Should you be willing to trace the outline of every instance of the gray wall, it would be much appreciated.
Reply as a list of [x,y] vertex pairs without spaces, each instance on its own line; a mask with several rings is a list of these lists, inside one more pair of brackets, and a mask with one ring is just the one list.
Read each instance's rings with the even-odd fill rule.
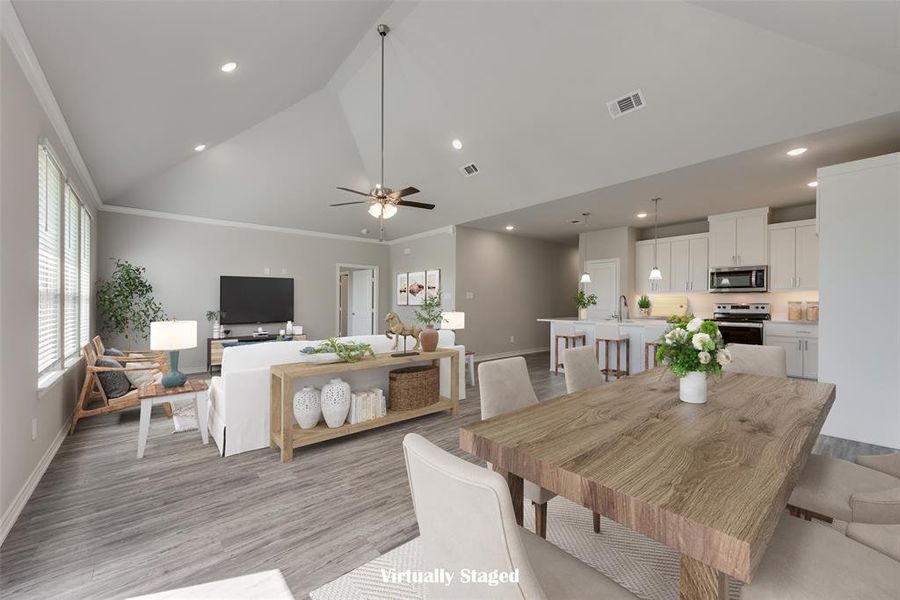
[[[480,355],[503,354],[549,347],[549,326],[545,323],[538,323],[536,319],[544,317],[574,316],[576,312],[571,299],[577,289],[579,273],[578,248],[518,236],[462,227],[456,227],[456,308],[466,314],[466,329],[457,333],[457,340]],[[510,343],[510,336],[516,339]]]
[[583,270],[584,261],[619,258],[619,280],[620,293],[630,298],[635,287],[635,244],[638,238],[638,230],[631,227],[619,227],[588,232],[579,235],[579,251],[581,263],[580,270]]
[[[5,516],[13,501],[67,422],[73,410],[83,375],[83,366],[80,362],[67,371],[63,378],[38,398],[37,390],[37,311],[38,307],[37,254],[38,211],[37,188],[37,146],[41,138],[47,139],[77,189],[85,189],[74,173],[74,168],[63,152],[63,148],[4,38],[0,45],[0,87],[3,91],[0,106],[0,200],[0,340],[0,513]],[[37,418],[37,438],[32,440],[32,418]]]
[[[378,313],[386,312],[391,297],[389,253],[386,245],[360,241],[191,222],[102,211],[99,222],[99,266],[101,278],[109,277],[113,264],[111,257],[121,258],[145,267],[156,298],[161,302],[169,317],[198,320],[198,348],[181,352],[181,366],[186,369],[206,369],[206,344],[211,328],[205,318],[205,311],[219,308],[219,275],[266,276],[265,269],[274,277],[293,277],[295,281],[295,324],[302,325],[311,340],[337,335],[337,263],[378,266],[379,270]],[[229,326],[233,335],[251,332],[255,326]],[[148,342],[140,340],[135,344],[145,348]],[[277,324],[267,328],[277,333]]]
[[390,248],[391,282],[391,309],[406,323],[414,322],[413,314],[416,307],[402,306],[397,305],[396,290],[396,277],[398,273],[439,269],[441,273],[441,293],[442,307],[448,311],[453,310],[455,305],[456,273],[456,235],[453,227],[449,227],[435,234],[391,243]]

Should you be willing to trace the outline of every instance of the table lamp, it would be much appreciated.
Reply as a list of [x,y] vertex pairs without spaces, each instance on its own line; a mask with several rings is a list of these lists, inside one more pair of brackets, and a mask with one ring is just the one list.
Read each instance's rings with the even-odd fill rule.
[[465,328],[465,312],[442,312],[443,322],[441,326],[442,329],[461,330]]
[[179,351],[184,349],[195,348],[197,344],[197,321],[184,321],[173,320],[169,321],[152,322],[150,326],[150,345],[152,350],[169,352],[169,371],[162,377],[162,386],[169,388],[183,386],[186,381],[186,376],[178,370]]

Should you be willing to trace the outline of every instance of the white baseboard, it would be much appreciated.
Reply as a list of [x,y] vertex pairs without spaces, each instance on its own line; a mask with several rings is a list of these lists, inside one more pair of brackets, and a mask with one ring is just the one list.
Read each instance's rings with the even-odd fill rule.
[[68,434],[71,421],[71,416],[65,423],[39,462],[34,469],[24,485],[5,512],[0,520],[0,547],[6,538],[41,479]]
[[476,355],[474,359],[476,363],[481,361],[492,360],[539,353],[547,352],[551,351],[549,346],[547,347],[533,348],[513,351],[484,355]]

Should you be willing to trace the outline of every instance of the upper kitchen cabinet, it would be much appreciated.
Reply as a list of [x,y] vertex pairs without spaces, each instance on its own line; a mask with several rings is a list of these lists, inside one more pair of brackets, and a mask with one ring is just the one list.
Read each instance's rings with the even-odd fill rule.
[[709,218],[709,267],[714,268],[738,266],[758,266],[767,264],[767,252],[768,214],[769,208],[763,208],[711,216]]
[[[635,280],[638,293],[646,294],[667,292],[671,291],[672,274],[670,265],[672,247],[670,242],[666,239],[661,239],[656,242],[652,240],[637,242],[635,263],[636,267]],[[648,277],[651,270],[655,265],[661,270],[662,280],[650,281]]]
[[816,232],[816,221],[811,220],[769,225],[769,290],[818,290],[818,238]]
[[[708,236],[704,234],[661,238],[656,242],[651,239],[636,243],[636,286],[639,293],[687,292],[689,291],[702,292],[707,290],[708,282]],[[654,264],[654,243],[657,244],[657,264],[664,279],[652,282],[648,280],[648,275]]]

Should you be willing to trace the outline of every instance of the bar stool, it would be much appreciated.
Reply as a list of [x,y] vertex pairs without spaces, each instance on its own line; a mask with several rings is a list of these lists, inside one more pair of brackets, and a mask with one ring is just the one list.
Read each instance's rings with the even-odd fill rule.
[[662,343],[661,338],[668,332],[668,325],[652,325],[645,327],[644,339],[653,341],[645,341],[644,346],[644,369],[649,371],[652,357],[652,362],[654,369],[656,366],[656,350]]
[[572,341],[572,347],[577,347],[579,340],[582,345],[586,345],[586,332],[582,330],[577,330],[574,323],[570,322],[555,322],[554,327],[555,331],[554,346],[556,352],[555,357],[555,374],[558,374],[559,367],[564,366],[561,360],[561,355],[559,345],[560,338],[565,341],[565,350],[570,347],[569,342]]
[[[604,345],[604,367],[600,369],[604,374],[605,381],[609,381],[609,375],[615,375],[616,379],[630,374],[630,339],[628,335],[620,334],[618,324],[598,324],[595,329],[595,355],[599,364],[600,348],[602,342]],[[616,368],[610,369],[609,349],[612,344],[615,344]],[[621,368],[621,345],[624,341],[626,360],[626,367],[624,371]]]

